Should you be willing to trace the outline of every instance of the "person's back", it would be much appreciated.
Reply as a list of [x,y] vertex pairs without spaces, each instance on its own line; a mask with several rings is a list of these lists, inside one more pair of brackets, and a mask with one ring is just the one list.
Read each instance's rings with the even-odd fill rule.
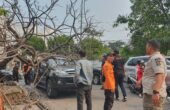
[[13,68],[13,80],[18,82],[19,80],[18,76],[19,72],[19,64],[15,64],[15,66]]
[[18,73],[19,69],[18,63],[17,65],[16,63],[13,69],[13,73]]
[[79,60],[77,64],[78,67],[76,68],[80,68],[76,70],[80,70],[80,72],[79,76],[77,80],[78,80],[78,83],[81,83],[85,85],[91,85],[92,84],[93,76],[93,67],[91,62],[84,58],[80,60]]
[[77,86],[77,110],[83,110],[83,103],[84,97],[86,98],[87,110],[92,110],[91,92],[92,88],[93,72],[93,68],[92,63],[85,58],[86,57],[86,53],[82,51],[79,52],[81,59],[77,62],[76,67],[75,81]]

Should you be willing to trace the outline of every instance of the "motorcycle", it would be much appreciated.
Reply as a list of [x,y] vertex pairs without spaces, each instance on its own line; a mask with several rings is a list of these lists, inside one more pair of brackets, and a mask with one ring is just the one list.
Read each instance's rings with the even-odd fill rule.
[[129,88],[131,92],[138,95],[139,94],[139,90],[136,86],[137,79],[136,78],[132,76],[128,76],[128,78],[127,83]]

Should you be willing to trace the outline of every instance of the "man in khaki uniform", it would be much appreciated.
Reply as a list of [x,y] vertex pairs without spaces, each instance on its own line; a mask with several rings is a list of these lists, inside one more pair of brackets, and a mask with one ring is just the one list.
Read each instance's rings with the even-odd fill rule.
[[142,82],[143,88],[143,94],[144,92],[143,99],[143,110],[163,110],[163,106],[164,100],[167,94],[166,93],[166,86],[165,79],[167,74],[166,70],[167,68],[166,64],[165,59],[160,53],[159,51],[160,49],[160,44],[158,41],[154,40],[149,40],[146,46],[146,54],[150,56],[149,60],[146,65],[144,72],[143,78],[142,79],[138,84],[139,86]]

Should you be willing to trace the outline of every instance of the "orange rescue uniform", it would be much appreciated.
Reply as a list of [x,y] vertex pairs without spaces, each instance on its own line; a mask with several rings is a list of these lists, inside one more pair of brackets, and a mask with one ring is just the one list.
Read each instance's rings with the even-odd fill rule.
[[115,91],[115,80],[113,68],[113,65],[107,61],[106,61],[102,69],[103,72],[102,72],[105,78],[104,85],[104,89],[107,90],[111,90]]
[[[24,72],[24,74],[27,74],[27,72],[29,72],[30,71],[31,67],[26,64],[23,65],[22,70]],[[27,67],[27,68],[26,67]],[[26,69],[25,69],[26,68]]]

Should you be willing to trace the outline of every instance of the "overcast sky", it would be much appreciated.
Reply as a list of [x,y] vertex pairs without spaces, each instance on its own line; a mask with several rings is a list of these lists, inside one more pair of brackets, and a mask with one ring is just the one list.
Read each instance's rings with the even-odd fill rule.
[[90,10],[91,15],[94,15],[96,20],[102,23],[97,25],[99,26],[98,27],[105,30],[104,35],[102,38],[102,40],[120,40],[127,41],[129,39],[128,32],[129,31],[125,31],[125,25],[114,29],[113,30],[112,26],[118,15],[127,15],[131,12],[130,8],[131,4],[129,0],[88,0],[87,5]]
[[[129,39],[128,33],[130,33],[124,29],[128,26],[124,25],[122,25],[117,28],[114,28],[112,27],[114,22],[118,16],[119,15],[128,15],[131,11],[130,7],[131,5],[130,1],[128,0],[87,0],[86,5],[87,7],[85,8],[89,10],[89,16],[94,16],[94,21],[98,23],[97,25],[99,30],[104,30],[104,34],[102,38],[100,38],[104,41],[121,40],[126,41],[126,43]],[[69,2],[66,0],[60,0],[60,2],[58,3],[61,7],[65,7],[63,6]],[[61,16],[63,14],[59,8],[58,12],[56,8],[56,13],[59,13],[60,13]],[[58,18],[61,19],[63,18]],[[77,0],[79,1],[81,0]]]
[[[127,42],[129,38],[128,33],[130,32],[126,31],[125,32],[125,27],[127,27],[126,25],[120,26],[117,28],[112,29],[114,28],[112,26],[114,22],[118,16],[119,15],[127,15],[131,12],[130,7],[131,5],[129,0],[87,0],[87,4],[86,5],[89,10],[89,16],[94,16],[94,21],[98,23],[98,25],[97,25],[99,30],[104,30],[104,34],[102,38],[101,39],[105,41],[105,40],[107,41],[118,40],[122,40]],[[53,15],[57,13],[57,19],[62,21],[63,17],[61,17],[65,15],[65,8],[67,3],[68,5],[68,0],[59,0],[59,2],[58,3],[60,8],[54,10]],[[48,0],[38,0],[40,1],[39,3],[43,5],[49,3]],[[21,1],[21,6],[23,5]],[[1,0],[0,5],[2,2]],[[77,0],[79,1],[81,0]]]
[[[104,34],[102,38],[100,38],[104,41],[121,40],[125,41],[127,42],[129,40],[128,31],[125,31],[125,27],[128,27],[124,25],[122,26],[117,27],[119,28],[114,28],[112,27],[114,22],[118,16],[119,15],[128,15],[131,11],[130,7],[131,5],[130,1],[128,0],[87,0],[86,5],[87,7],[85,8],[89,10],[89,12],[88,16],[94,16],[94,22],[100,23],[98,24],[97,25],[98,29],[100,30],[104,30]],[[62,20],[65,15],[65,10],[66,4],[69,4],[69,0],[59,0],[58,5],[56,9],[54,9],[53,15],[57,14],[56,15],[58,20]],[[48,0],[41,0],[40,4],[41,3],[44,5],[46,2],[48,5]],[[82,0],[78,0],[80,4],[80,2]]]

